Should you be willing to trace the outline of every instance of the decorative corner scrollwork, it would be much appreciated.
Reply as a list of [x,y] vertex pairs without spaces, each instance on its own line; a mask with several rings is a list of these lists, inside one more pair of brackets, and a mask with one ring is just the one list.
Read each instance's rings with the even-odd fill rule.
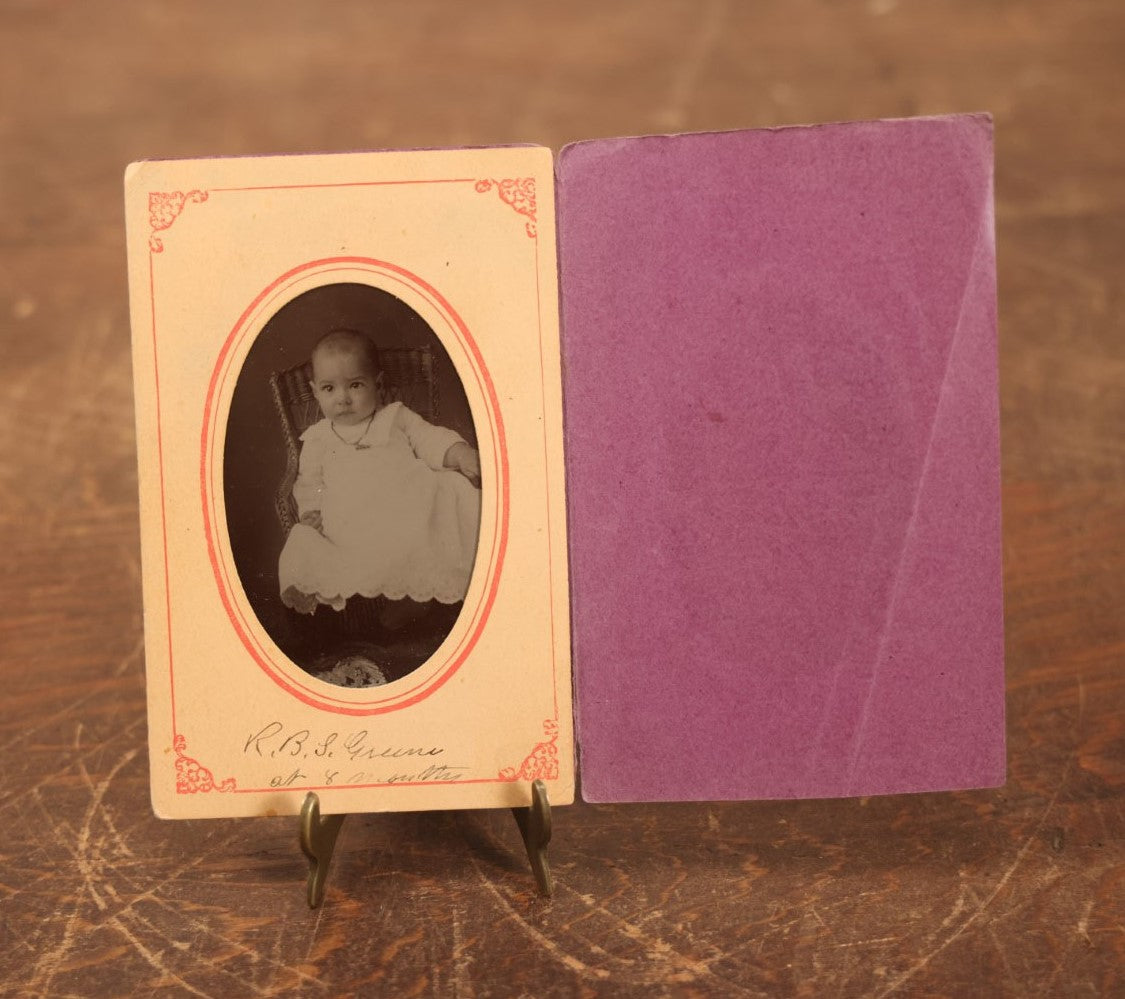
[[186,738],[178,733],[173,739],[173,748],[175,752],[176,786],[177,794],[209,793],[213,791],[224,793],[235,791],[237,781],[231,776],[217,784],[211,771],[192,758],[186,755]]
[[495,187],[501,200],[527,219],[525,223],[525,231],[530,238],[537,238],[536,197],[535,178],[516,178],[499,180],[483,179],[476,182],[475,188],[478,193],[486,193]]
[[149,192],[149,220],[152,231],[149,238],[150,250],[154,253],[161,253],[164,249],[163,241],[156,233],[168,230],[179,216],[188,203],[202,203],[208,200],[208,191],[192,190],[185,193],[180,191],[166,192]]
[[517,768],[509,767],[501,769],[498,775],[499,779],[506,781],[533,781],[537,779],[553,780],[558,778],[559,771],[557,742],[559,727],[556,721],[548,719],[542,723],[546,740],[537,744]]

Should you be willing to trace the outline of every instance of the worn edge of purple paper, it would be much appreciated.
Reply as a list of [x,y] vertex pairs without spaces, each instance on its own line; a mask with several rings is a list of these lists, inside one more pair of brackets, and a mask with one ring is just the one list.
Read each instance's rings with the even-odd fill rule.
[[[576,724],[582,796],[587,801],[706,800],[845,796],[997,786],[1005,776],[1002,594],[991,118],[980,114],[586,142],[565,147],[556,166],[563,344]],[[792,424],[808,421],[842,450],[827,450]],[[690,329],[695,352],[685,351],[672,329]],[[735,480],[715,490],[716,466]],[[806,563],[801,572],[778,572],[784,561]]]

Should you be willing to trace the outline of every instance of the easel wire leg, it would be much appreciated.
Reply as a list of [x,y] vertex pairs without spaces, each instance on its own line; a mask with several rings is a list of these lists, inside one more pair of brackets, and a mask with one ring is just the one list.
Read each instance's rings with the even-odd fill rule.
[[320,906],[324,896],[326,878],[339,832],[345,818],[344,814],[321,817],[318,795],[310,791],[306,796],[300,815],[300,847],[310,863],[307,884],[307,901],[311,910]]
[[547,849],[552,835],[551,810],[545,783],[541,780],[535,780],[532,785],[532,801],[528,808],[513,808],[512,811],[524,841],[530,863],[540,894],[549,898],[553,893],[553,883],[547,853]]

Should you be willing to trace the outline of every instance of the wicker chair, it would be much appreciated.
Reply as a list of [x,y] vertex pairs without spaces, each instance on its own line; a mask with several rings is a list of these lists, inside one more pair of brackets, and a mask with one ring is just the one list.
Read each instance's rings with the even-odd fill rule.
[[[312,362],[307,361],[283,371],[271,373],[270,384],[287,450],[287,466],[276,495],[275,506],[283,531],[286,535],[297,521],[297,507],[291,491],[297,478],[301,433],[322,417],[310,387]],[[389,401],[401,401],[428,421],[434,422],[438,414],[433,372],[433,358],[430,346],[378,348],[379,363],[384,374],[384,390]]]

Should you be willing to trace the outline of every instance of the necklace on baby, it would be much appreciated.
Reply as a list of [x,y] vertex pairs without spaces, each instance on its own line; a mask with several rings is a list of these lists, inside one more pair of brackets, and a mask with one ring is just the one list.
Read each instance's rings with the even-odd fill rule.
[[370,449],[371,445],[363,442],[371,428],[375,413],[374,412],[368,417],[366,427],[359,437],[354,441],[350,441],[343,437],[336,429],[334,421],[330,421],[330,426],[336,437],[344,443],[358,450]]

